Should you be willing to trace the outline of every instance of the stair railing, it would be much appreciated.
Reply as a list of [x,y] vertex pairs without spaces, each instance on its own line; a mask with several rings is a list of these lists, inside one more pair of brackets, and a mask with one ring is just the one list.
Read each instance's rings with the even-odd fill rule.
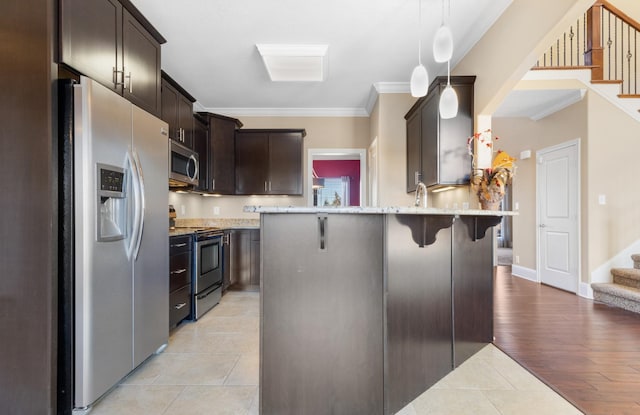
[[539,59],[533,69],[562,69],[591,68],[591,82],[621,83],[621,95],[638,95],[639,82],[638,65],[638,59],[640,35],[640,24],[606,0],[599,0],[551,45]]

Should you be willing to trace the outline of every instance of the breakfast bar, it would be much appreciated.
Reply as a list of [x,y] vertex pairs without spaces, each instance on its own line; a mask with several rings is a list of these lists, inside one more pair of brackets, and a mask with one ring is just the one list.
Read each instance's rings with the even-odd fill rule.
[[261,242],[260,407],[260,414],[394,414],[492,340],[493,334],[493,229],[508,212],[397,207],[381,208],[324,208],[247,206],[244,211],[261,213]]

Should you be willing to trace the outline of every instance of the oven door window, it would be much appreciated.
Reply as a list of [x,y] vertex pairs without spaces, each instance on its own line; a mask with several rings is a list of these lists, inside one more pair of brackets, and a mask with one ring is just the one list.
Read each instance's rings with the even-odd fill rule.
[[200,275],[204,275],[210,272],[218,269],[220,265],[219,261],[220,255],[220,243],[214,243],[213,244],[205,245],[201,247]]

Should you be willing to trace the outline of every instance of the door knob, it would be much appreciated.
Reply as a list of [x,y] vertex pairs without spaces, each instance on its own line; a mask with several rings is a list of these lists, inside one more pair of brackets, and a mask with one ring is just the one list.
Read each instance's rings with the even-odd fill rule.
[[544,224],[540,224],[539,227],[542,228],[546,228],[546,225]]

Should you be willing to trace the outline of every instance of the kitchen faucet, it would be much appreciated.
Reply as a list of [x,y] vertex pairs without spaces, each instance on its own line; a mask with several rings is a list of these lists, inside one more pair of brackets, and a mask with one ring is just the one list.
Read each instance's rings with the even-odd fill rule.
[[426,186],[422,181],[418,182],[416,186],[415,197],[415,205],[416,207],[420,207],[421,203],[420,198],[420,194],[422,194],[422,206],[423,208],[427,208],[427,188]]

